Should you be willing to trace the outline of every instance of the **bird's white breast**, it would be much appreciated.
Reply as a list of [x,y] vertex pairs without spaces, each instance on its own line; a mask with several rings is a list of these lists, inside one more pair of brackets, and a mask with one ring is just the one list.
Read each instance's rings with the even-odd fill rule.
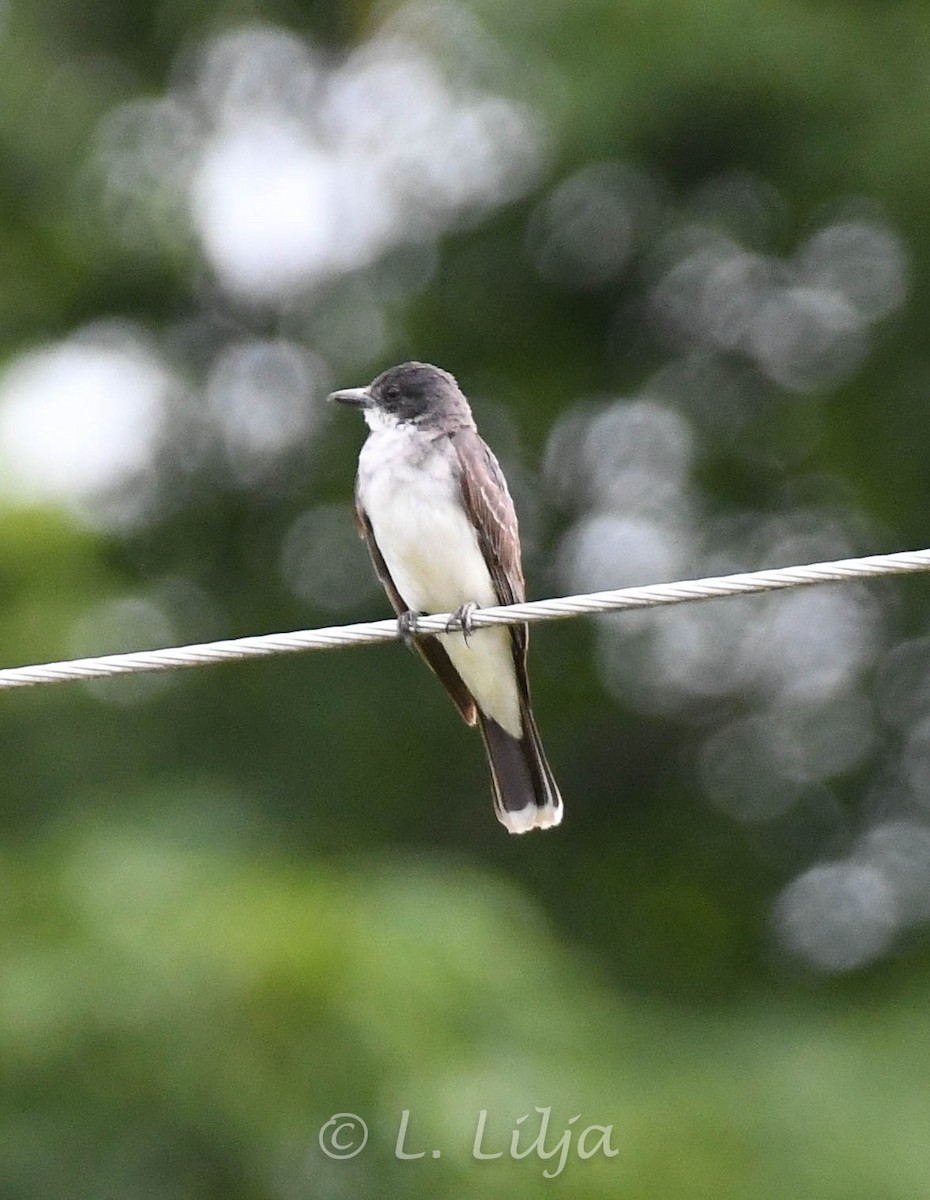
[[[447,439],[432,440],[424,433],[404,425],[375,428],[364,445],[359,460],[358,495],[396,589],[410,610],[428,613],[453,611],[470,601],[484,607],[499,602],[475,530],[464,509],[455,456],[450,453]],[[516,736],[521,732],[518,694],[507,629],[477,630],[467,645],[461,634],[442,635],[440,639],[454,665],[483,710]]]

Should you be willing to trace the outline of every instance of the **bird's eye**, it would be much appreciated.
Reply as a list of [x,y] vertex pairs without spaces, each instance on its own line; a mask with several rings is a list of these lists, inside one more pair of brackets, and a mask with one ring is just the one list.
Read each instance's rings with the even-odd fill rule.
[[400,387],[395,384],[390,384],[385,388],[384,395],[386,399],[393,400],[397,399],[400,395]]

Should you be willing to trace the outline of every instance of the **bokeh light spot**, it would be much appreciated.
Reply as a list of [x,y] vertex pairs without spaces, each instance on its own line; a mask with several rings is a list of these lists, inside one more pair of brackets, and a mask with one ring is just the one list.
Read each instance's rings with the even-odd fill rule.
[[809,964],[824,970],[843,971],[859,967],[875,958],[887,949],[898,928],[899,914],[894,892],[884,873],[875,866],[838,862],[819,865],[797,878],[784,890],[775,907],[776,926],[786,948]]

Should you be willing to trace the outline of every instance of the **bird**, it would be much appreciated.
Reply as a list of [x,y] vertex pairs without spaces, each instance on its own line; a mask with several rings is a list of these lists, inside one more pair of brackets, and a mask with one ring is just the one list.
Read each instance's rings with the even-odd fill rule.
[[[388,368],[366,386],[333,391],[328,400],[360,409],[369,431],[359,456],[355,493],[356,521],[375,570],[396,613],[403,639],[417,650],[442,683],[466,724],[480,728],[489,764],[496,817],[513,834],[558,826],[563,816],[562,798],[545,755],[533,713],[527,671],[528,625],[471,628],[475,608],[524,602],[525,590],[517,517],[506,481],[495,456],[480,436],[468,402],[453,375],[438,367],[413,360]],[[426,635],[415,633],[418,615],[453,612],[448,632]]]

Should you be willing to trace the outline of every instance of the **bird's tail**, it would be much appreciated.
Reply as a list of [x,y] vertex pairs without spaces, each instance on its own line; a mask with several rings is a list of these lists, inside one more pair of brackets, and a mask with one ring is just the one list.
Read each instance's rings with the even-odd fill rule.
[[518,738],[509,733],[495,721],[479,711],[479,720],[490,767],[496,816],[510,833],[523,833],[535,828],[549,828],[560,824],[563,812],[562,799],[546,758],[531,709],[528,704],[522,706],[523,737]]

